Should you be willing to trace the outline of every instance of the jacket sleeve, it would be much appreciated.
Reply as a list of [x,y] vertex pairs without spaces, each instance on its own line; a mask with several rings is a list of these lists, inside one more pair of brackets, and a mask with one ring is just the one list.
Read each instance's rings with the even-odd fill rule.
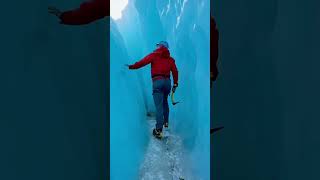
[[61,16],[60,15],[61,23],[60,21],[61,24],[74,25],[81,25],[90,23],[94,21],[102,18],[109,15],[109,0],[90,0],[92,1],[87,1],[81,4],[79,8],[72,10],[63,12]]
[[129,69],[138,69],[152,62],[153,57],[154,59],[154,54],[152,53],[148,55],[141,60],[132,65],[129,66]]
[[178,84],[178,70],[176,66],[175,62],[172,58],[171,69],[171,70],[173,78],[174,84]]

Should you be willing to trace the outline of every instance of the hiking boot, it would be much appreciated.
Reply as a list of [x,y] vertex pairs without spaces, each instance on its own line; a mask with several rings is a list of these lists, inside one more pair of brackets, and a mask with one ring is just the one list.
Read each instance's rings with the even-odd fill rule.
[[168,122],[166,122],[165,124],[164,122],[164,127],[167,128],[168,128]]
[[162,137],[162,130],[158,129],[153,129],[153,134],[156,138],[161,139]]

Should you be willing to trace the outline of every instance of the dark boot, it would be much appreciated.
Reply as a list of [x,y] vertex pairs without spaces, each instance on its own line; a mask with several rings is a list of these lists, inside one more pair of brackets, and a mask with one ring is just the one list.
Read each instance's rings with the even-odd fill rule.
[[161,139],[162,137],[162,130],[160,129],[153,129],[153,134],[156,138]]

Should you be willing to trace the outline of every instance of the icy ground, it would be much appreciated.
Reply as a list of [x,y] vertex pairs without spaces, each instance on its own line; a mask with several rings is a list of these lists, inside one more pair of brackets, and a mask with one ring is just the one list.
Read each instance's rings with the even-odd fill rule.
[[[188,172],[184,165],[185,160],[182,139],[171,131],[169,126],[169,128],[164,128],[163,136],[164,136],[162,140],[157,139],[152,136],[150,139],[145,156],[144,160],[140,168],[140,174],[139,180],[181,180],[190,179],[190,175],[186,178]],[[154,117],[148,118],[149,132],[151,136],[151,134],[156,122]]]

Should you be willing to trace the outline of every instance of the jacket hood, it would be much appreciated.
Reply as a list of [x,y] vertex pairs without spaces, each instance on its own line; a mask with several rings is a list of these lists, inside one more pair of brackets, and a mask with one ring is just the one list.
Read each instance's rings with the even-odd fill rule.
[[160,47],[154,51],[154,53],[159,54],[161,57],[168,58],[170,57],[170,53],[168,49],[162,46],[163,47]]

